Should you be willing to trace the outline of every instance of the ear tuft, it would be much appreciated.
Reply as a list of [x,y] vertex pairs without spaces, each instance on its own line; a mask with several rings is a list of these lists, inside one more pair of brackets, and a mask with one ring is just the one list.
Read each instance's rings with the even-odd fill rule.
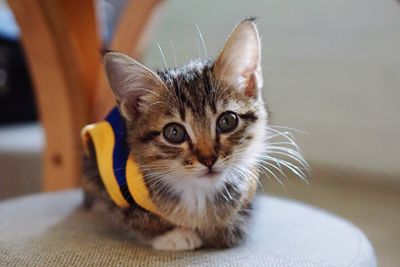
[[141,106],[144,102],[145,96],[158,89],[165,86],[157,74],[156,74],[142,64],[122,53],[116,52],[106,52],[104,55],[104,62],[106,74],[110,85],[119,106],[122,114],[126,119],[131,120],[135,119],[141,112]]
[[235,87],[249,97],[256,97],[260,95],[259,91],[261,90],[263,83],[261,69],[261,58],[260,39],[255,21],[255,18],[246,18],[238,24],[230,35],[214,64],[214,71],[217,78]]

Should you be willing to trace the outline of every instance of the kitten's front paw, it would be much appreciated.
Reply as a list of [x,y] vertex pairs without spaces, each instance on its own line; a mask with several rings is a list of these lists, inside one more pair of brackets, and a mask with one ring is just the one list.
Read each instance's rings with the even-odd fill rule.
[[161,250],[170,251],[189,250],[193,250],[200,247],[202,245],[202,241],[196,232],[189,230],[180,228],[177,228],[155,238],[151,241],[151,245],[154,249]]

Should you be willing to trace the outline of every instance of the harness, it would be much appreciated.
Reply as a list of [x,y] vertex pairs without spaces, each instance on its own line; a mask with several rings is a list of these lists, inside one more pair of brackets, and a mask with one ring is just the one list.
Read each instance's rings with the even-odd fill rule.
[[87,155],[89,152],[88,145],[90,140],[93,142],[95,151],[97,164],[100,175],[105,188],[113,202],[119,207],[129,207],[137,205],[146,210],[158,215],[161,214],[151,199],[150,194],[144,180],[142,172],[132,156],[129,154],[129,150],[126,139],[126,128],[125,121],[122,117],[117,107],[114,107],[104,120],[97,123],[91,124],[84,127],[81,134],[84,148]]

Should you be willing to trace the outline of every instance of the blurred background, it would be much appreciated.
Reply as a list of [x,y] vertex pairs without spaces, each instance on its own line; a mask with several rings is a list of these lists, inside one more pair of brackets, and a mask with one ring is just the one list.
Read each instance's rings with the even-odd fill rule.
[[[374,245],[379,259],[380,266],[395,266],[400,260],[398,253],[400,246],[400,121],[400,2],[393,0],[284,1],[280,0],[256,1],[195,1],[169,0],[164,2],[150,33],[143,55],[143,62],[153,69],[162,68],[164,64],[157,43],[162,47],[168,66],[180,65],[198,57],[204,57],[202,42],[195,25],[201,30],[208,56],[215,56],[236,23],[245,17],[256,16],[262,40],[264,86],[264,97],[272,113],[271,121],[273,125],[287,126],[301,131],[292,131],[312,169],[312,173],[307,184],[288,174],[288,178],[282,177],[284,186],[273,179],[263,178],[263,190],[267,193],[298,199],[329,210],[347,218],[364,230]],[[0,199],[8,198],[41,191],[41,158],[45,144],[44,132],[37,117],[33,87],[20,42],[19,31],[5,0],[1,0],[0,8]],[[119,13],[124,7],[124,1],[97,1],[96,5],[103,43],[109,42]]]

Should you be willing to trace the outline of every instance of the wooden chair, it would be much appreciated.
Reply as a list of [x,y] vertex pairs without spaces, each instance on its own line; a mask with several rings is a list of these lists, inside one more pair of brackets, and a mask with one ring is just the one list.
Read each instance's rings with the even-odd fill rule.
[[[8,2],[20,27],[22,42],[28,62],[35,89],[36,101],[38,106],[41,122],[44,128],[46,137],[46,144],[43,162],[44,173],[42,187],[44,191],[50,191],[75,187],[79,186],[81,174],[81,150],[80,131],[83,126],[91,122],[101,119],[115,103],[102,70],[100,53],[101,45],[96,17],[94,2],[77,0],[9,0]],[[160,0],[128,0],[119,19],[111,45],[107,48],[127,53],[136,58],[141,57],[149,27],[154,18],[159,6]]]

